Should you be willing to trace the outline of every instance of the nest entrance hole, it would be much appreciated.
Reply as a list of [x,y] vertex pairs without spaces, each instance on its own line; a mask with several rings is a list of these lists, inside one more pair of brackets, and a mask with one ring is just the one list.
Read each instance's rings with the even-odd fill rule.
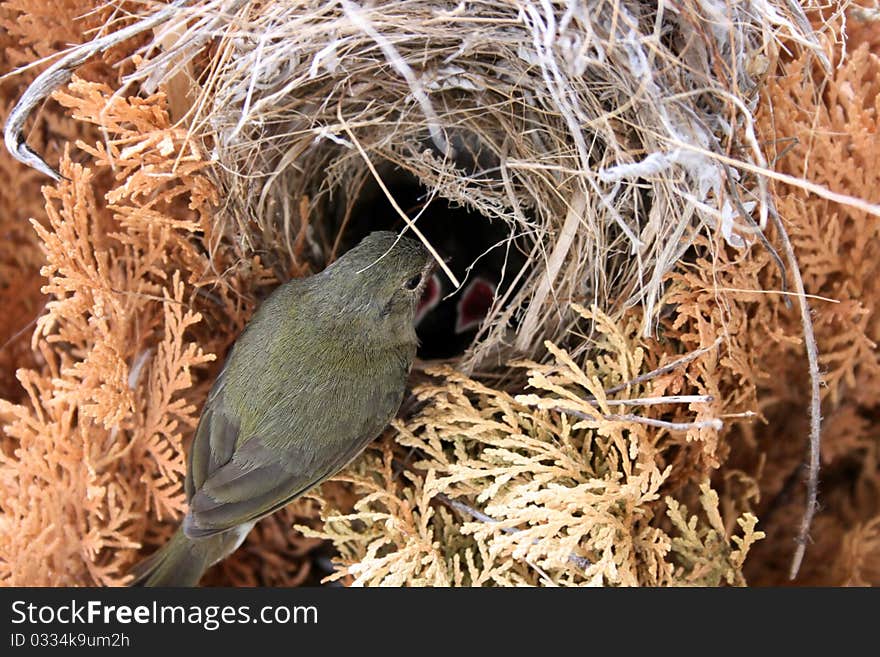
[[[497,300],[513,297],[511,286],[526,278],[518,275],[526,264],[526,246],[521,238],[514,238],[509,225],[500,219],[492,219],[432,193],[412,175],[396,167],[388,166],[382,176],[390,195],[424,235],[460,282],[458,289],[438,266],[417,309],[416,330],[420,342],[418,357],[424,360],[451,359],[462,355],[479,337],[483,322]],[[407,226],[378,184],[371,180],[351,191],[350,197],[341,199],[335,212],[335,234],[341,233],[337,254],[345,252],[372,231],[383,230],[401,231]],[[513,329],[516,318],[509,323]]]

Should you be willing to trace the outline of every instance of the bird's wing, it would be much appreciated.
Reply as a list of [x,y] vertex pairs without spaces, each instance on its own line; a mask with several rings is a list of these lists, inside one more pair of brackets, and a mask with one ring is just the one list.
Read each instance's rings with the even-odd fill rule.
[[195,491],[190,500],[190,508],[183,529],[190,538],[206,537],[222,532],[241,524],[256,520],[281,508],[297,497],[340,469],[360,451],[366,441],[352,442],[345,448],[323,458],[316,456],[314,449],[308,449],[306,445],[296,444],[287,447],[283,459],[261,439],[255,437],[238,447],[228,462],[213,471]]
[[[189,507],[183,530],[190,537],[209,536],[258,519],[281,508],[346,465],[382,430],[400,405],[412,356],[408,351],[381,353],[351,347],[344,333],[331,336],[313,326],[312,316],[294,314],[294,309],[303,307],[303,284],[296,280],[279,287],[265,300],[233,348],[208,397],[190,451],[185,490]],[[296,353],[292,353],[291,342],[297,344]]]
[[[246,436],[241,436],[240,423],[231,404],[224,403],[224,372],[218,377],[206,403],[191,449],[186,481],[186,494],[190,509],[184,522],[184,530],[190,538],[209,536],[258,519],[281,508],[346,465],[381,431],[400,404],[406,371],[402,368],[399,373],[401,384],[386,390],[352,382],[339,388],[322,389],[315,387],[304,389],[287,410],[290,417],[310,418],[315,423],[291,422],[291,435],[284,432],[284,440],[279,442],[279,431],[265,426]],[[317,435],[320,426],[323,440],[303,439]],[[353,394],[356,389],[367,389],[369,394]],[[345,377],[336,377],[337,384]]]
[[239,433],[239,424],[238,419],[223,411],[223,404],[218,402],[218,397],[222,397],[222,391],[225,381],[226,364],[215,381],[207,399],[198,424],[189,454],[185,483],[185,492],[188,503],[197,490],[202,487],[209,475],[231,459]]

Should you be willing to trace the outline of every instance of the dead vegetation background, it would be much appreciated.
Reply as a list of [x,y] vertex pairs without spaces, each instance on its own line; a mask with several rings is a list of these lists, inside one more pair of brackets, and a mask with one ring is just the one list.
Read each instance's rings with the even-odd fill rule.
[[[799,315],[783,304],[781,270],[760,243],[744,250],[719,218],[660,267],[655,304],[594,304],[602,296],[562,291],[567,321],[538,327],[529,351],[503,366],[430,367],[405,415],[347,471],[316,494],[261,522],[240,551],[211,573],[210,583],[292,585],[321,579],[318,554],[335,553],[334,579],[357,585],[701,585],[784,584],[804,503],[802,482],[809,394]],[[217,145],[191,138],[194,123],[175,123],[193,99],[175,108],[173,89],[114,94],[138,63],[128,58],[148,37],[117,46],[86,66],[38,115],[28,141],[67,177],[56,185],[0,153],[6,184],[0,190],[0,294],[6,311],[1,321],[0,578],[5,585],[123,585],[127,567],[167,537],[183,511],[183,455],[208,388],[223,356],[263,294],[287,276],[307,274],[315,266],[304,227],[277,253],[265,252],[279,224],[249,225],[245,218],[267,216],[229,207],[227,198],[259,199],[234,188],[211,165]],[[781,183],[768,189],[794,245],[813,312],[823,372],[822,504],[797,584],[874,584],[880,579],[879,426],[877,218]],[[815,51],[792,42],[755,82],[756,141],[776,170],[878,204],[878,24],[872,12],[850,11],[844,42],[839,18],[828,10],[813,17],[819,44],[834,66],[827,77]],[[50,54],[127,15],[116,6],[68,0],[57,2],[5,2],[0,6],[3,72]],[[320,191],[295,180],[282,183],[315,202],[284,210],[301,229],[320,214]],[[615,268],[613,256],[600,267],[603,289],[624,290],[636,270]],[[29,72],[2,80],[3,109],[6,113],[34,74]],[[692,208],[664,180],[667,208]],[[539,279],[517,302],[527,314]],[[588,258],[573,258],[571,267],[588,267]]]

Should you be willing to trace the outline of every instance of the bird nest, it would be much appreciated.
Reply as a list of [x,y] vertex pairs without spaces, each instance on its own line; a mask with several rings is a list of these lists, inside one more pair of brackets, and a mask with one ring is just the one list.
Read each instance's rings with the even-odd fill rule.
[[[266,3],[200,1],[180,9],[163,23],[128,82],[149,93],[166,85],[173,113],[215,164],[213,176],[223,200],[217,215],[224,231],[285,272],[303,258],[302,230],[316,269],[332,259],[360,228],[401,227],[417,233],[443,260],[462,248],[475,255],[457,271],[443,268],[451,287],[459,287],[481,256],[503,254],[505,278],[465,361],[470,367],[493,353],[496,367],[511,355],[540,355],[544,340],[564,337],[578,318],[567,302],[573,299],[617,315],[637,305],[642,309],[642,333],[648,337],[656,326],[665,276],[700,234],[719,232],[730,245],[742,248],[766,228],[771,203],[763,177],[747,178],[730,158],[764,169],[766,163],[753,129],[757,85],[777,51],[780,34],[802,40],[803,19],[784,2],[652,7],[639,2],[553,4],[496,2],[310,2],[286,1]],[[448,232],[434,245],[418,220],[427,212]],[[470,211],[465,222],[444,219],[443,212],[459,207]],[[485,236],[474,223],[489,222],[497,228]]]
[[[495,293],[471,339],[417,389],[392,433],[343,476],[340,490],[324,488],[321,515],[307,503],[254,533],[292,561],[259,547],[227,566],[226,581],[277,582],[303,579],[302,558],[316,543],[290,540],[285,529],[296,512],[308,534],[331,540],[344,565],[335,575],[360,583],[740,583],[747,550],[759,537],[746,484],[731,495],[724,520],[709,478],[730,450],[719,438],[723,414],[755,400],[746,340],[733,337],[729,312],[697,297],[720,271],[744,285],[785,287],[785,236],[780,257],[765,234],[777,213],[768,178],[809,187],[770,170],[756,117],[766,76],[777,71],[781,48],[826,67],[827,55],[799,7],[783,0],[657,4],[624,0],[590,3],[406,0],[401,2],[180,0],[168,5],[138,5],[134,18],[105,7],[93,15],[101,32],[52,69],[66,72],[96,52],[124,66],[111,85],[77,78],[53,97],[82,123],[99,129],[77,142],[83,156],[64,154],[58,187],[46,192],[49,219],[36,227],[50,254],[47,272],[57,301],[34,335],[35,350],[59,335],[79,347],[48,360],[56,379],[28,379],[36,406],[73,393],[63,377],[102,389],[90,397],[64,398],[122,451],[83,480],[86,491],[105,490],[88,525],[87,567],[68,577],[80,581],[118,582],[138,543],[160,541],[168,526],[153,521],[180,515],[182,452],[210,378],[210,355],[224,353],[261,295],[278,281],[320,270],[369,230],[392,228],[411,232],[435,253],[450,296],[485,268]],[[121,516],[113,487],[147,488],[147,509],[130,504],[120,525],[104,533],[97,518]],[[81,243],[97,225],[106,246],[94,264],[66,261],[65,245]],[[20,435],[35,410],[5,402]],[[30,107],[64,79],[39,77]],[[70,271],[115,282],[87,288]],[[28,147],[13,143],[20,157],[41,166]],[[20,127],[28,111],[11,115],[9,124]],[[731,357],[716,356],[723,341]]]

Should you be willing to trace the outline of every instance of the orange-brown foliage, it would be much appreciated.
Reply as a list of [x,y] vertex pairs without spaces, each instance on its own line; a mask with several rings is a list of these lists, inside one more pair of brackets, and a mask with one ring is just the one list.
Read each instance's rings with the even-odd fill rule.
[[[257,262],[242,264],[229,249],[219,248],[214,260],[200,247],[197,232],[212,240],[211,208],[218,203],[201,153],[186,141],[186,129],[171,127],[162,93],[148,98],[113,99],[108,86],[76,79],[55,98],[81,122],[102,123],[110,139],[76,142],[88,166],[62,159],[63,182],[43,188],[47,223],[31,222],[44,257],[42,291],[49,300],[33,331],[32,346],[40,361],[16,374],[28,396],[24,403],[0,400],[5,435],[0,472],[0,501],[4,519],[0,541],[0,578],[8,584],[118,584],[135,557],[141,542],[158,543],[183,511],[184,446],[195,425],[217,353],[222,355],[253,308],[255,293],[272,278]],[[226,568],[227,582],[287,583],[301,580],[300,555],[314,543],[277,531],[282,516],[270,520],[254,535],[270,538],[276,567],[262,579],[252,572],[236,574],[234,563]]]
[[[671,422],[721,416],[727,427],[676,432],[610,426],[573,428],[573,422],[456,374],[420,390],[426,409],[398,426],[397,445],[388,437],[342,478],[354,488],[324,486],[324,507],[309,498],[260,523],[241,550],[210,573],[207,583],[292,585],[313,579],[311,554],[320,541],[290,530],[294,521],[336,541],[349,576],[367,582],[411,575],[419,581],[540,583],[532,564],[501,563],[498,554],[526,555],[565,582],[582,583],[565,562],[570,550],[585,550],[599,568],[595,580],[642,583],[784,582],[803,505],[800,467],[806,451],[808,386],[799,314],[782,303],[780,271],[759,244],[743,252],[705,237],[669,277],[668,312],[657,340],[637,342],[634,316],[619,319],[594,368],[557,349],[555,364],[529,364],[534,385],[561,396],[574,387],[609,386],[723,338],[718,348],[641,386],[639,395],[711,394],[711,404],[653,406],[645,414]],[[0,583],[7,585],[118,585],[138,555],[162,543],[183,511],[183,456],[212,376],[261,295],[277,280],[259,259],[244,258],[231,236],[216,234],[212,214],[217,201],[205,154],[169,119],[166,95],[113,97],[130,43],[93,60],[41,113],[29,142],[60,165],[67,179],[53,186],[0,151],[0,228],[0,426]],[[880,246],[876,218],[780,185],[775,190],[780,215],[797,251],[810,300],[824,370],[821,508],[799,582],[815,584],[880,584],[880,362],[876,345],[880,337]],[[784,63],[763,91],[759,125],[762,139],[780,154],[777,169],[871,201],[880,202],[877,23],[851,22],[848,56],[827,81],[820,78],[808,56]],[[12,1],[0,5],[0,63],[4,70],[55,52],[110,19],[111,6],[79,0]],[[545,451],[557,448],[566,467],[615,472],[584,446],[591,444],[634,481],[645,475],[647,494],[631,488],[598,524],[579,515],[569,526],[565,510],[530,478],[487,469],[495,458],[522,459],[549,473]],[[493,502],[512,528],[552,517],[571,531],[557,543],[535,530],[535,543],[517,543],[512,534],[458,517],[434,498],[438,477],[446,477],[444,493],[474,502],[485,485],[517,485],[537,502],[527,509],[508,491]],[[748,541],[759,537],[741,522],[745,511],[755,513],[768,538],[736,552],[737,518]],[[4,116],[32,73],[1,83],[0,110]],[[393,456],[405,459],[409,446],[419,450],[411,472],[398,477]],[[621,521],[627,535],[609,543],[604,527]],[[687,521],[694,512],[704,520],[692,532]],[[617,482],[596,475],[594,484],[614,488]],[[415,567],[408,553],[435,560]],[[798,144],[782,153],[791,136]]]
[[[795,248],[810,302],[822,369],[823,429],[820,506],[798,584],[879,584],[880,556],[876,535],[880,511],[880,429],[877,400],[880,396],[880,313],[880,247],[877,218],[781,184],[775,188],[779,213]],[[757,245],[745,254],[718,247],[713,258],[705,257],[673,274],[669,302],[679,304],[670,335],[685,344],[699,344],[701,335],[724,330],[726,351],[715,374],[728,412],[756,410],[759,420],[742,422],[724,439],[730,456],[718,475],[724,482],[722,502],[730,508],[750,508],[759,518],[768,539],[756,545],[744,570],[751,585],[787,583],[787,569],[803,504],[803,470],[808,430],[808,381],[801,326],[797,311],[782,304],[780,272],[768,254]],[[880,136],[878,132],[880,58],[870,49],[877,31],[861,30],[862,40],[850,39],[847,58],[826,81],[813,66],[816,60],[806,57],[783,63],[780,74],[768,80],[758,120],[763,138],[779,155],[776,170],[812,180],[833,190],[875,202],[880,201]]]

